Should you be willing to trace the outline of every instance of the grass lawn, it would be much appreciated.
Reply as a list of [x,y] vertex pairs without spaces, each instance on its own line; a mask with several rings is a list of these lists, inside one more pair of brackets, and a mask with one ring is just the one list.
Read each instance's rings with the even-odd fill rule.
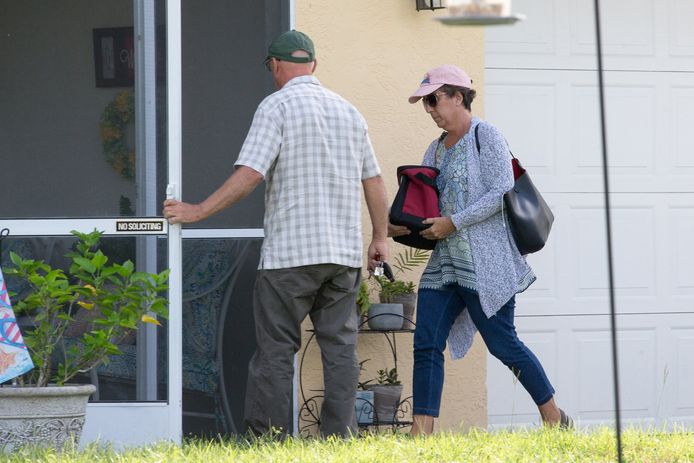
[[[27,450],[17,454],[0,456],[0,462],[49,462],[53,463],[72,462],[158,462],[162,463],[177,462],[275,462],[279,463],[300,462],[361,462],[376,463],[399,462],[603,462],[616,461],[615,438],[612,430],[605,429],[589,432],[568,432],[542,429],[529,431],[499,432],[472,431],[466,434],[439,433],[433,437],[414,439],[399,435],[373,435],[351,440],[333,440],[293,439],[282,442],[260,441],[254,442],[213,442],[191,441],[180,447],[166,443],[119,451],[93,445],[81,451],[62,452]],[[623,434],[624,462],[694,462],[694,432],[670,432],[627,430]]]

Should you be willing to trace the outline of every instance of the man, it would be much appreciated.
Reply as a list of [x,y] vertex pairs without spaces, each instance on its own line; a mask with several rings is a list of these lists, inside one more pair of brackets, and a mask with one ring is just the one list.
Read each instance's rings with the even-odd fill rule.
[[322,355],[325,392],[321,413],[321,434],[347,436],[357,428],[354,413],[355,392],[359,372],[355,349],[357,331],[356,294],[359,286],[362,261],[361,214],[361,193],[363,188],[373,228],[372,240],[368,249],[368,269],[373,270],[379,260],[387,260],[387,202],[385,188],[369,137],[365,120],[355,108],[340,96],[324,88],[313,75],[316,65],[314,45],[309,37],[299,31],[289,31],[277,37],[270,45],[265,63],[278,89],[259,105],[231,177],[202,203],[196,205],[170,200],[164,201],[164,216],[172,223],[186,223],[201,220],[233,204],[251,192],[262,180],[266,180],[264,230],[265,234],[254,292],[254,309],[257,349],[250,362],[244,422],[252,433],[264,433],[274,429],[286,433],[290,427],[290,411],[294,355],[301,345],[301,324],[307,315],[311,317]]

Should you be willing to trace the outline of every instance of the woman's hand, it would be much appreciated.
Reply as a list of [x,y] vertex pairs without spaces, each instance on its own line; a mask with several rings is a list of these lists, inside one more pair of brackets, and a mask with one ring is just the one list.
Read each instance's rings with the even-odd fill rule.
[[438,217],[434,218],[425,219],[422,223],[427,224],[432,224],[430,227],[420,232],[420,235],[427,239],[433,240],[437,240],[445,238],[455,231],[456,229],[450,217]]
[[407,235],[411,233],[411,232],[407,227],[399,225],[395,225],[389,222],[388,225],[388,237],[394,237]]

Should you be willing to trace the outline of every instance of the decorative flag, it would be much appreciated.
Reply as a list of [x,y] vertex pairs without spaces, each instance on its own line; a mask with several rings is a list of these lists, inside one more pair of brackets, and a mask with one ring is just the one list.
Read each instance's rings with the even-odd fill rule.
[[31,370],[34,366],[26,346],[24,342],[13,311],[11,305],[4,278],[0,267],[0,383],[6,382]]

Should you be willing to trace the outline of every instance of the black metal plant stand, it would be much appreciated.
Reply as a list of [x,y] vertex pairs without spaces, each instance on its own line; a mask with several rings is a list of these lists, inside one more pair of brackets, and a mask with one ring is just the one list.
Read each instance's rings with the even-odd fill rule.
[[[316,333],[310,329],[311,335],[307,341],[301,355],[299,367],[299,381],[300,403],[298,422],[298,434],[305,437],[316,434],[320,426],[320,410],[324,396],[322,390],[315,390],[305,391],[303,385],[303,373],[304,363],[309,347],[314,341]],[[358,422],[359,428],[363,430],[377,430],[381,429],[394,431],[411,426],[412,396],[408,396],[398,401],[392,416],[379,416],[374,403],[365,399],[358,399],[357,414],[369,418],[365,421]],[[366,329],[368,318],[360,323],[359,334],[370,335],[379,334],[384,336],[390,348],[395,368],[398,364],[396,334],[405,333],[413,333],[415,329],[381,330]],[[400,316],[405,321],[413,322],[406,317]],[[394,316],[391,314],[383,314],[381,315]]]

